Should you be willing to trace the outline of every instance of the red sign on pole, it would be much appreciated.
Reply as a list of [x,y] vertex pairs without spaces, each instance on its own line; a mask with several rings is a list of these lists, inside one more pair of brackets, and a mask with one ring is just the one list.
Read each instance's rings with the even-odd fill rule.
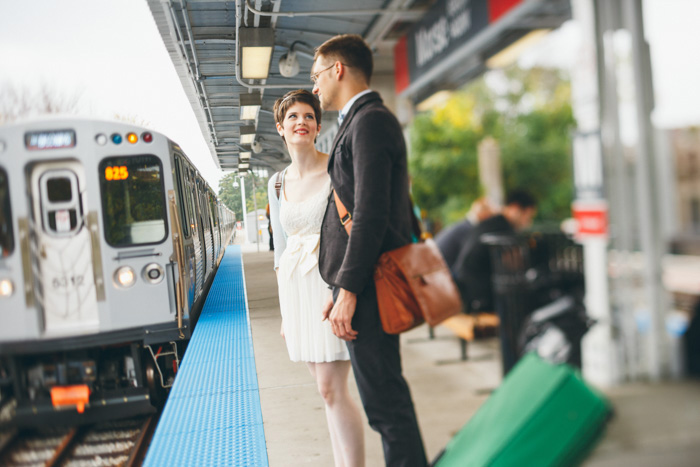
[[607,202],[600,200],[594,201],[576,201],[572,204],[573,218],[578,222],[577,237],[582,238],[603,237],[607,237],[608,231],[608,209]]

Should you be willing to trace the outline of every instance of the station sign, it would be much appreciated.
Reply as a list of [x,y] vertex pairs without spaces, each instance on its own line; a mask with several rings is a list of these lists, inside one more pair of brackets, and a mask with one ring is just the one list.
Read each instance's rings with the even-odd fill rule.
[[515,7],[524,2],[524,0],[438,0],[421,21],[417,22],[407,34],[399,40],[394,50],[395,64],[395,79],[396,93],[400,94],[414,81],[452,53],[457,48],[497,21]]
[[573,218],[577,221],[577,231],[576,235],[577,239],[596,238],[607,238],[608,234],[608,203],[604,200],[578,200],[573,202],[572,207]]

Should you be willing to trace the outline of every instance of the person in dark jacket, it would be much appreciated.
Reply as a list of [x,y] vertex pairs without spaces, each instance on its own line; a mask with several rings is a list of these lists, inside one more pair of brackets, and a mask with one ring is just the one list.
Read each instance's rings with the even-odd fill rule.
[[493,295],[491,281],[492,271],[488,247],[482,240],[482,235],[490,233],[499,233],[513,235],[518,231],[530,227],[537,210],[535,198],[526,191],[518,189],[509,193],[501,213],[485,220],[470,230],[455,262],[453,272],[464,302],[468,311],[492,311],[494,307]]
[[452,270],[456,262],[458,256],[473,226],[494,215],[495,213],[490,206],[486,198],[481,197],[473,202],[464,220],[453,224],[442,230],[436,235],[434,239],[438,248],[442,254],[448,267]]
[[311,77],[323,110],[339,111],[339,129],[331,149],[328,168],[334,190],[351,216],[350,236],[341,223],[333,195],[329,199],[321,230],[319,266],[322,277],[334,289],[323,315],[330,321],[334,334],[347,341],[350,357],[360,396],[371,427],[381,434],[386,465],[395,466],[426,466],[426,456],[409,388],[402,374],[398,335],[390,335],[384,332],[380,321],[373,275],[374,266],[382,253],[411,243],[412,219],[406,149],[400,124],[383,104],[379,95],[368,88],[373,67],[372,52],[359,35],[342,35],[329,39],[316,50]]

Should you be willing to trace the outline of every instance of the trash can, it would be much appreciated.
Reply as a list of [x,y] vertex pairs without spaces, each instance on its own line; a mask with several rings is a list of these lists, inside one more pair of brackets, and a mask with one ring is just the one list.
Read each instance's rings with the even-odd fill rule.
[[519,353],[518,340],[523,321],[532,308],[530,301],[532,297],[530,284],[526,273],[530,267],[530,249],[521,237],[493,234],[486,234],[481,237],[482,242],[488,245],[491,260],[492,280],[495,309],[500,318],[499,333],[501,347],[503,374],[507,374],[517,361]]
[[524,343],[521,338],[523,325],[533,311],[549,304],[564,296],[568,295],[578,302],[582,300],[584,292],[583,257],[581,246],[576,244],[562,233],[544,233],[539,232],[526,235],[486,234],[481,237],[482,242],[488,245],[491,261],[492,279],[495,307],[500,319],[500,335],[504,376],[508,373],[521,356]]

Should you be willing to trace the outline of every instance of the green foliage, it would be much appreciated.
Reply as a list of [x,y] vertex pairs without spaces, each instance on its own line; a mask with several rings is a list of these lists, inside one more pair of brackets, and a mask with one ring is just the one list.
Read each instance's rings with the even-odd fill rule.
[[[236,213],[236,220],[243,220],[240,183],[241,179],[239,175],[234,173],[229,173],[220,180],[219,185],[219,197],[224,205]],[[267,189],[267,179],[257,176],[251,171],[243,177],[245,185],[246,205],[247,212],[252,212],[254,209],[253,192],[255,191],[255,201],[258,209],[265,209],[268,202]],[[238,186],[234,187],[234,180]]]
[[411,126],[411,153],[409,162],[414,200],[432,221],[447,225],[461,219],[468,210],[472,202],[484,192],[479,184],[477,147],[485,137],[493,137],[500,145],[504,188],[506,192],[515,188],[526,188],[538,199],[538,222],[557,222],[570,216],[570,206],[573,196],[573,178],[571,164],[571,134],[575,125],[570,102],[570,84],[559,70],[537,68],[528,70],[513,67],[501,72],[491,72],[454,94],[443,107],[417,116]]

